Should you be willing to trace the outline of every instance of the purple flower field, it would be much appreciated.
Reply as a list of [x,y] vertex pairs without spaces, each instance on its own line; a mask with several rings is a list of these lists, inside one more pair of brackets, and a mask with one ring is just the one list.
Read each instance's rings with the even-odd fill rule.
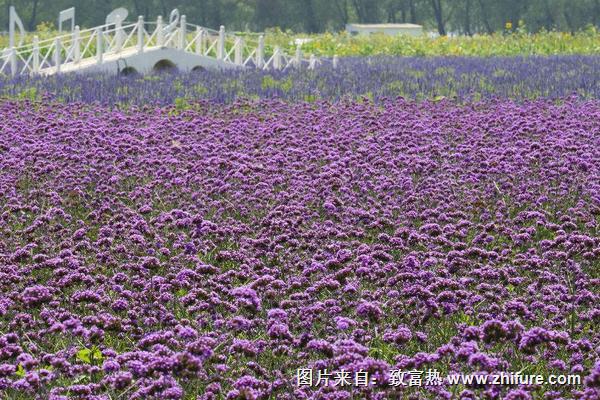
[[[190,109],[133,107],[123,110],[85,103],[38,103],[4,100],[0,108],[0,399],[529,399],[600,399],[600,101],[571,98],[559,100],[473,102],[461,105],[446,100],[415,102],[403,100],[288,103],[279,100],[239,101],[226,106],[199,102]],[[497,374],[503,371],[545,375],[573,374],[582,377],[579,385],[476,384],[394,385],[390,371],[438,370],[442,377],[452,373]],[[300,385],[297,370],[365,372],[374,380],[366,385]]]
[[166,106],[201,99],[220,104],[229,104],[240,98],[265,99],[280,99],[292,102],[335,101],[368,97],[376,103],[399,97],[419,101],[444,97],[464,103],[486,99],[510,99],[518,101],[540,99],[558,99],[574,95],[584,99],[600,99],[600,56],[556,56],[552,57],[370,57],[342,58],[338,70],[323,67],[312,71],[292,69],[277,71],[244,70],[183,72],[174,74],[121,76],[90,74],[37,77],[22,76],[11,79],[0,76],[0,97],[50,101],[96,103],[121,108],[131,105]]

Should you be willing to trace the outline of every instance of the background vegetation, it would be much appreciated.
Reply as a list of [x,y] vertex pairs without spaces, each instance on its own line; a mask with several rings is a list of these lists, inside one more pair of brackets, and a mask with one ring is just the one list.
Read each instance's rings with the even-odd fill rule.
[[[338,34],[325,33],[308,35],[311,40],[303,43],[302,48],[305,53],[310,53],[320,56],[360,56],[383,55],[406,56],[486,56],[549,55],[600,54],[600,34],[594,26],[590,26],[587,30],[574,33],[549,31],[541,31],[537,33],[528,33],[524,30],[510,32],[451,37],[445,36],[430,37],[426,36],[412,37],[404,35],[400,36],[375,35],[367,36],[351,36],[344,33]],[[275,30],[266,35],[267,43],[271,46],[278,45],[292,52],[295,45],[295,39],[305,35],[295,35]]]
[[47,21],[55,23],[60,10],[73,6],[77,8],[76,22],[83,27],[101,24],[112,9],[123,6],[129,10],[131,18],[141,14],[151,19],[160,14],[167,15],[171,9],[177,7],[188,16],[189,21],[213,28],[223,24],[231,29],[257,31],[277,26],[284,30],[312,33],[342,30],[347,22],[371,23],[380,22],[398,23],[402,22],[419,23],[442,34],[455,33],[468,35],[518,29],[519,21],[524,21],[527,32],[538,32],[542,30],[553,30],[575,32],[589,25],[600,26],[600,0],[369,0],[108,0],[104,1],[90,0],[2,0],[3,6],[0,16],[0,30],[7,29],[9,5],[15,5],[28,30],[33,31],[40,22]]
[[[419,37],[375,35],[369,36],[350,36],[344,33],[336,34],[327,33],[310,35],[286,33],[276,29],[268,31],[266,37],[266,53],[271,54],[273,48],[277,45],[285,49],[290,55],[295,51],[296,39],[300,38],[304,40],[302,47],[303,52],[323,57],[342,56],[374,56],[379,55],[402,56],[474,56],[478,57],[536,55],[600,55],[600,33],[593,26],[587,30],[575,33],[561,32],[517,33],[503,34],[499,33],[479,35],[450,37],[446,36],[431,37],[423,36]],[[57,32],[47,30],[44,25],[43,30],[35,33],[42,39],[53,37]],[[0,36],[0,48],[8,47],[8,36]],[[29,33],[26,42],[30,41],[33,35]],[[91,51],[96,47],[92,42]],[[305,41],[307,37],[311,41]]]

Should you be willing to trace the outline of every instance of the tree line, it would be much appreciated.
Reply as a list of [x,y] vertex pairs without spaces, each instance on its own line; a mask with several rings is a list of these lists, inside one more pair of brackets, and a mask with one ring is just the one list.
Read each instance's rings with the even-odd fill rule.
[[8,27],[8,10],[11,5],[15,6],[28,31],[33,31],[42,22],[56,23],[58,12],[72,6],[76,7],[76,23],[83,27],[90,27],[104,23],[105,16],[114,8],[124,7],[129,10],[132,22],[139,14],[153,20],[159,15],[168,16],[171,9],[178,8],[191,22],[213,28],[223,25],[235,30],[261,31],[276,27],[286,31],[313,33],[342,30],[347,23],[414,23],[423,25],[429,30],[436,31],[441,35],[452,33],[469,35],[519,29],[530,32],[537,32],[541,30],[578,31],[591,26],[600,27],[600,0],[103,0],[4,0],[4,6],[0,19],[1,26]]

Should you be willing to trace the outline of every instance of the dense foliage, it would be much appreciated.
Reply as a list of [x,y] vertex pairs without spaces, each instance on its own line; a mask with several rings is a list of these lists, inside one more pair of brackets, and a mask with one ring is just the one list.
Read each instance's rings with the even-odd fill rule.
[[[508,23],[512,25],[510,29],[515,30],[520,20],[525,22],[528,31],[537,32],[541,29],[567,31],[571,32],[584,29],[588,25],[600,26],[600,0],[367,0],[146,0],[55,0],[51,1],[35,0],[6,0],[3,4],[16,6],[30,32],[42,21],[54,23],[60,10],[73,6],[77,8],[77,22],[82,26],[90,27],[104,23],[105,17],[115,7],[127,7],[133,20],[139,15],[154,19],[159,13],[166,17],[173,7],[178,7],[191,21],[214,29],[223,24],[235,29],[259,31],[276,26],[299,32],[341,31],[348,22],[374,23],[381,22],[407,22],[425,25],[427,29],[440,32],[458,32],[466,34],[503,31]],[[0,24],[6,26],[8,13],[0,12]]]
[[63,75],[39,78],[20,77],[14,80],[8,78],[0,79],[0,96],[33,100],[52,99],[65,102],[78,101],[88,103],[98,102],[112,106],[176,104],[180,109],[189,107],[196,99],[208,99],[216,103],[229,103],[240,97],[252,98],[279,98],[292,101],[338,100],[345,97],[356,98],[366,97],[379,102],[385,98],[402,97],[419,100],[438,100],[445,97],[463,102],[488,98],[509,98],[521,101],[538,98],[561,98],[575,94],[582,98],[600,99],[600,56],[572,56],[568,57],[478,58],[413,58],[385,57],[341,59],[339,70],[332,70],[330,66],[324,66],[313,72],[292,69],[282,72],[263,72],[255,70],[235,71],[201,71],[189,74],[132,76]]
[[[417,103],[397,100],[387,102],[289,103],[272,100],[220,106],[205,102],[188,111],[152,107],[110,110],[97,105],[3,101],[0,105],[0,383],[0,397],[14,399],[119,399],[268,399],[348,399],[351,391],[356,398],[379,399],[420,391],[422,398],[562,398],[597,399],[600,392],[599,334],[600,305],[600,102],[566,99],[560,103],[542,100],[520,104],[509,101],[484,101],[461,106],[446,101]],[[524,370],[531,374],[574,373],[584,377],[580,386],[434,386],[392,389],[385,384],[391,368],[489,373]],[[381,382],[367,387],[295,387],[296,368],[368,371]]]

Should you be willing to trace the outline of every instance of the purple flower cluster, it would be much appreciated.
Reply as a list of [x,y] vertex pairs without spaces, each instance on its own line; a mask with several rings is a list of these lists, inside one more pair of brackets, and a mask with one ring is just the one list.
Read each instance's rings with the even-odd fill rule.
[[[444,101],[414,103],[400,99],[375,104],[365,100],[289,104],[278,101],[240,101],[226,107],[200,103],[198,108],[177,113],[171,108],[111,110],[98,105],[0,102],[0,398],[103,399],[246,399],[453,398],[562,398],[595,399],[600,389],[600,275],[600,102],[566,98],[556,101],[455,103]],[[576,373],[582,376],[581,386],[529,387],[475,386],[471,387],[389,388],[390,369],[434,369],[450,373],[483,373],[516,372],[528,366],[540,374]],[[366,371],[380,383],[363,387],[296,387],[296,369]]]

